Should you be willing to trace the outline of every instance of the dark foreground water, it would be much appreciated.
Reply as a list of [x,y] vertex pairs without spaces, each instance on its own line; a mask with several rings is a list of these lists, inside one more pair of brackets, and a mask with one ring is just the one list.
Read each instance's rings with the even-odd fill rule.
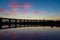
[[26,27],[20,27],[22,28],[17,28],[5,29],[1,29],[0,32],[0,40],[60,40],[60,28],[58,27],[59,28],[53,27],[54,28],[48,27],[28,27],[24,28]]

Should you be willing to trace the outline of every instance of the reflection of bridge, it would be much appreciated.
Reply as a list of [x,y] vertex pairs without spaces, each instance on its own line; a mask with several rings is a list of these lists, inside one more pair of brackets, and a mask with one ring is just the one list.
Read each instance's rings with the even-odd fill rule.
[[7,27],[5,28],[9,28],[13,27],[11,28],[15,27],[13,28],[18,27],[25,27],[28,26],[26,27],[31,26],[29,27],[34,26],[52,26],[50,27],[56,26],[60,26],[60,21],[47,20],[34,20],[22,19],[17,19],[5,18],[0,18],[0,28],[2,28]]

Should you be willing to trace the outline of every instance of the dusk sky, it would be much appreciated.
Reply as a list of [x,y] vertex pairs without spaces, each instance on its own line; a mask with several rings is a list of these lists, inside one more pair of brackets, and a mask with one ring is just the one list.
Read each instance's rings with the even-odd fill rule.
[[45,18],[48,19],[52,18],[56,19],[60,19],[60,0],[0,0],[0,17],[4,17],[13,18],[20,18],[18,19],[23,18],[28,18],[26,19],[31,18],[37,18],[40,19],[38,18],[42,19],[40,18],[45,19]]

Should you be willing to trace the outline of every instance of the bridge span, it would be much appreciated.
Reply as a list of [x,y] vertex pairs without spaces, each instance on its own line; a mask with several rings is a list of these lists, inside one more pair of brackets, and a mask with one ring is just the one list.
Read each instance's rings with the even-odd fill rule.
[[51,26],[51,27],[55,26],[60,27],[60,20],[56,21],[52,20],[43,20],[31,19],[19,19],[7,18],[0,18],[0,29],[3,28],[10,28],[23,27],[28,27],[37,26],[35,27],[40,26]]

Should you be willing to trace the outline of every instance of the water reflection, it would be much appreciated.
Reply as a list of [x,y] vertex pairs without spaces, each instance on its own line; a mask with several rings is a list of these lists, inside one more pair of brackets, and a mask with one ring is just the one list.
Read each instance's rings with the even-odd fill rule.
[[55,27],[52,28],[47,26],[45,27],[27,27],[15,28],[8,29],[0,30],[0,40],[10,40],[14,39],[19,40],[26,40],[24,39],[29,40],[60,40],[60,28],[58,27],[59,28]]
[[2,28],[9,28],[9,26],[7,25],[3,25]]

